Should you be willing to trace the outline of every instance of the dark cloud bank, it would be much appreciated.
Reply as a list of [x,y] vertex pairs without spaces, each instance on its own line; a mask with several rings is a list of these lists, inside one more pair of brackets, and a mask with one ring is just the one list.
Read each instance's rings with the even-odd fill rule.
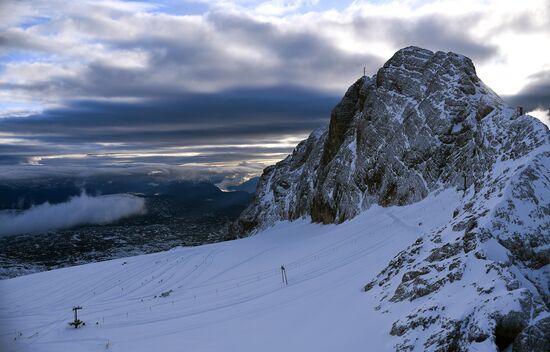
[[550,70],[546,70],[537,73],[531,76],[531,82],[517,94],[513,96],[506,96],[505,99],[512,104],[524,107],[527,111],[539,108],[546,110],[550,110]]
[[[68,162],[87,163],[101,165],[112,163],[148,163],[171,164],[227,162],[237,162],[260,158],[264,155],[279,154],[283,156],[292,150],[292,146],[284,145],[277,147],[281,136],[305,134],[328,121],[329,112],[338,99],[334,95],[293,87],[275,87],[260,89],[242,89],[205,94],[182,94],[129,103],[90,101],[77,101],[64,108],[52,109],[37,115],[0,119],[0,130],[22,140],[15,145],[10,143],[0,144],[0,165],[27,164],[31,158],[38,156],[44,157],[77,153],[89,155],[86,159],[76,158],[45,159],[39,162],[46,165],[62,165]],[[136,154],[121,159],[119,154]]]
[[[499,48],[487,38],[482,43],[471,29],[483,22],[486,14],[473,10],[467,15],[439,14],[416,15],[409,18],[358,14],[344,20],[310,15],[308,25],[263,20],[250,13],[209,8],[199,16],[176,16],[143,13],[139,16],[130,11],[68,6],[56,10],[46,5],[43,10],[53,12],[32,31],[14,25],[0,34],[0,53],[43,58],[64,69],[40,81],[24,70],[33,80],[0,81],[0,89],[28,96],[39,101],[61,103],[62,108],[47,109],[41,114],[0,119],[0,167],[5,175],[17,176],[16,165],[41,164],[44,171],[68,172],[63,167],[94,170],[116,169],[150,171],[160,167],[171,171],[173,166],[200,164],[234,164],[234,170],[222,172],[259,173],[267,161],[281,159],[293,149],[292,143],[281,144],[280,140],[289,136],[303,136],[319,126],[328,123],[331,110],[347,87],[359,77],[364,66],[371,75],[388,59],[361,51],[343,49],[326,36],[333,29],[361,38],[361,42],[349,44],[359,47],[380,39],[395,49],[413,44],[433,50],[455,51],[470,57],[478,64],[499,58]],[[504,97],[513,105],[524,105],[527,110],[539,107],[549,108],[550,74],[546,71],[533,76],[531,83],[515,96]],[[55,33],[71,27],[74,34],[101,44],[102,55],[81,56],[88,42],[82,41],[82,47],[68,45],[55,39]],[[507,30],[533,31],[533,21],[526,21],[525,13],[517,15],[494,29],[494,33]],[[140,65],[128,65],[126,54],[148,57]],[[197,168],[191,166],[191,171],[176,174],[196,175]],[[26,175],[41,173],[25,167]],[[204,165],[203,173],[213,172]],[[76,18],[79,26],[70,26]]]

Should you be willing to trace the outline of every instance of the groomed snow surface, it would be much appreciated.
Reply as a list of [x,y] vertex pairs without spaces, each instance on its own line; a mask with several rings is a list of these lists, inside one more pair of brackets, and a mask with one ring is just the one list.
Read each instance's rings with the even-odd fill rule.
[[[189,248],[178,248],[171,251],[73,267],[0,281],[0,351],[6,351],[221,351],[392,351],[396,340],[388,334],[397,315],[373,309],[380,301],[362,289],[398,252],[432,229],[449,222],[460,196],[454,191],[448,190],[406,207],[373,207],[352,220],[339,225],[318,225],[305,220],[281,223],[255,236],[239,240]],[[76,330],[67,324],[73,319],[72,306],[82,305],[79,317],[87,325]],[[280,265],[286,266],[288,286],[282,283]]]

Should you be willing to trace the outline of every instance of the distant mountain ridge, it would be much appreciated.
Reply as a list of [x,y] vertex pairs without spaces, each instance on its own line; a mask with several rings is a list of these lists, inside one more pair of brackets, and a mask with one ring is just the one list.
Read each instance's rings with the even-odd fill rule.
[[125,193],[143,194],[147,196],[160,195],[174,198],[180,201],[192,203],[206,199],[214,199],[227,202],[234,198],[242,199],[248,197],[246,194],[235,193],[231,194],[222,191],[211,182],[196,180],[161,180],[145,175],[135,175],[131,177],[123,176],[98,176],[82,178],[70,177],[52,177],[36,180],[23,180],[3,181],[0,185],[0,209],[26,209],[32,206],[48,202],[52,204],[66,202],[69,198],[85,192],[90,195],[103,195]]
[[228,186],[227,189],[233,191],[242,191],[250,193],[255,193],[259,181],[259,177],[254,177],[238,185],[232,186]]
[[[229,237],[248,236],[269,227],[279,221],[307,218],[320,223],[343,223],[372,206],[403,206],[420,201],[432,193],[454,188],[463,193],[462,201],[457,204],[451,222],[425,235],[390,261],[389,265],[365,286],[365,291],[380,298],[380,309],[391,310],[403,303],[410,304],[410,313],[395,322],[390,333],[401,340],[394,348],[399,351],[467,351],[479,348],[485,350],[550,351],[550,132],[546,126],[531,116],[519,114],[478,78],[472,60],[455,53],[434,52],[416,47],[407,47],[395,53],[374,76],[358,78],[332,112],[329,125],[315,131],[284,160],[264,170],[252,203],[230,228]],[[448,310],[453,304],[447,292],[459,290],[469,299],[462,309]],[[467,275],[484,269],[484,274]]]

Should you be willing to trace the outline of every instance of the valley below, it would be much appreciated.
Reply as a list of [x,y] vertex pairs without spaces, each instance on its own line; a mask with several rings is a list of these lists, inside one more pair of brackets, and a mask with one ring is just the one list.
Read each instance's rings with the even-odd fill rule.
[[179,246],[192,246],[217,242],[224,240],[227,224],[235,220],[248,203],[251,195],[245,192],[222,192],[214,186],[205,184],[197,185],[190,183],[186,185],[197,193],[189,196],[191,192],[169,195],[140,195],[145,201],[145,213],[124,218],[108,224],[87,224],[65,229],[51,230],[44,233],[28,233],[0,236],[0,279],[10,278],[37,272],[117,258],[162,251]]
[[[378,297],[366,295],[362,287],[385,266],[389,258],[424,234],[452,219],[454,207],[461,202],[460,193],[449,190],[410,206],[384,208],[375,206],[357,217],[340,225],[319,225],[306,220],[279,223],[270,229],[249,238],[194,247],[177,248],[164,252],[89,264],[25,276],[0,282],[1,305],[0,346],[9,351],[55,351],[66,350],[93,351],[116,350],[137,352],[158,349],[165,351],[256,351],[307,350],[326,351],[367,349],[380,351],[391,350],[395,339],[388,335],[393,320],[406,312],[405,306],[393,312],[376,309]],[[87,325],[76,330],[68,325],[74,304],[84,307],[79,316]],[[288,277],[288,286],[281,281],[280,265],[285,265]]]

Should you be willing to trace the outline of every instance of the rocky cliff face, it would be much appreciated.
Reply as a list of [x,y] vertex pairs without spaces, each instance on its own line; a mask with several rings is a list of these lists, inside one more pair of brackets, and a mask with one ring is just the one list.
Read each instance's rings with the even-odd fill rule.
[[[534,149],[523,157],[517,158],[520,153],[499,159],[494,169],[486,173],[479,183],[484,185],[478,190],[469,190],[457,205],[451,222],[426,234],[391,260],[387,267],[364,287],[367,294],[375,295],[380,303],[377,308],[385,312],[392,312],[403,306],[407,307],[404,314],[394,322],[390,334],[399,337],[399,342],[395,347],[395,351],[504,351],[550,351],[550,144],[547,137],[546,145]],[[511,131],[512,137],[522,136],[520,145],[527,145],[531,141],[521,130]]]
[[[264,170],[252,204],[243,213],[231,229],[233,236],[242,236],[267,227],[280,220],[290,220],[310,216],[314,222],[339,223],[352,218],[373,204],[388,205],[404,205],[421,200],[430,192],[443,187],[482,187],[480,181],[485,173],[491,170],[496,160],[505,154],[523,154],[544,143],[546,137],[543,132],[535,133],[531,118],[517,118],[513,109],[509,107],[477,77],[474,66],[469,58],[453,53],[434,52],[416,47],[409,47],[399,51],[372,77],[362,77],[350,87],[341,101],[332,111],[329,127],[312,132],[308,139],[297,146],[292,154],[284,160]],[[531,145],[519,147],[519,142],[507,137],[510,130],[533,135]]]
[[427,233],[395,257],[376,277],[366,279],[365,292],[376,297],[380,303],[377,309],[394,314],[406,313],[395,321],[389,333],[397,338],[396,351],[464,351],[477,350],[550,351],[550,133],[547,127],[530,116],[520,116],[478,79],[472,62],[464,56],[409,47],[399,51],[372,77],[363,77],[353,84],[332,112],[329,126],[315,131],[284,160],[264,170],[253,201],[229,230],[234,237],[251,234],[278,221],[309,217],[315,222],[339,223],[352,218],[375,203],[384,206],[405,205],[419,201],[430,193],[452,188],[462,193],[462,199],[456,206],[451,222]]

